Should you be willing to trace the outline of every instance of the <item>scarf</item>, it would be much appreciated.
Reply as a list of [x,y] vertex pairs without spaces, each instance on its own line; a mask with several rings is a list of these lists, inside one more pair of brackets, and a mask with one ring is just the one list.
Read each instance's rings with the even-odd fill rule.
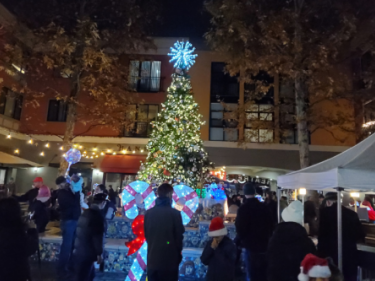
[[71,183],[72,189],[74,193],[82,191],[83,178],[81,176],[78,182],[71,181]]

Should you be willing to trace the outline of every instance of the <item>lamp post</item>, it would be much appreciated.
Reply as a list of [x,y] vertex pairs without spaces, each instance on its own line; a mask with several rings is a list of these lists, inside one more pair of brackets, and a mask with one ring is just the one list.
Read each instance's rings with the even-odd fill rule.
[[304,226],[304,205],[305,197],[307,190],[306,192],[306,188],[300,188],[299,191],[299,193],[302,197],[302,204],[303,208],[302,219],[302,226]]
[[350,193],[350,195],[353,199],[354,197],[354,202],[355,212],[357,212],[357,202],[356,198],[359,198],[360,196],[361,195],[357,192],[354,192]]

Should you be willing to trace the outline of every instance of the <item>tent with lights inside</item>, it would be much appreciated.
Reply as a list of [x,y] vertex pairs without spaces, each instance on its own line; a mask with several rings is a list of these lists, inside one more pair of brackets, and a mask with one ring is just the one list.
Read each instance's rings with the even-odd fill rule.
[[[294,189],[305,188],[308,190],[322,190],[326,191],[336,189],[340,198],[342,190],[349,191],[360,191],[373,190],[375,187],[374,181],[375,169],[375,161],[372,159],[375,154],[375,135],[371,135],[365,140],[353,147],[332,158],[312,166],[278,177],[278,186],[282,189]],[[341,204],[338,204],[338,224],[339,266],[342,270],[342,223]]]

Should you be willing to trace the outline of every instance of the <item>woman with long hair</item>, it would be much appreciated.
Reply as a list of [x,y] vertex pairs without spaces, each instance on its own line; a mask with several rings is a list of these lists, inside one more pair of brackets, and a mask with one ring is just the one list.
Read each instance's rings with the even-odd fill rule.
[[0,281],[24,281],[31,280],[28,258],[38,250],[38,233],[33,222],[31,221],[28,227],[24,222],[21,215],[21,211],[19,203],[13,198],[0,199]]

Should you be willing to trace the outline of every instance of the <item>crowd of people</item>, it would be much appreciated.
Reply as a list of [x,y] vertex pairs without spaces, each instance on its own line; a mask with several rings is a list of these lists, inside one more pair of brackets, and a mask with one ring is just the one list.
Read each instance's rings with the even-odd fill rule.
[[[274,193],[268,191],[264,201],[259,199],[256,183],[247,182],[244,186],[244,199],[237,195],[231,198],[229,211],[237,214],[235,224],[237,236],[234,240],[230,239],[222,217],[214,217],[210,223],[208,235],[210,238],[202,252],[201,260],[208,268],[206,281],[231,281],[241,278],[241,256],[244,256],[247,281],[303,281],[316,280],[308,278],[322,278],[319,280],[356,281],[358,264],[357,243],[364,240],[365,235],[357,214],[346,207],[342,207],[343,229],[343,273],[337,270],[338,257],[337,232],[337,193],[329,193],[319,199],[320,206],[309,200],[302,204],[298,199],[290,203],[283,197],[278,203]],[[28,257],[38,250],[38,232],[44,232],[51,215],[51,206],[58,205],[57,211],[60,222],[62,241],[57,269],[57,280],[93,281],[95,273],[94,263],[102,264],[103,260],[104,239],[107,226],[107,220],[113,218],[116,208],[116,195],[111,187],[109,193],[103,184],[96,186],[91,195],[85,198],[82,192],[83,180],[76,173],[68,177],[59,176],[56,180],[57,189],[52,192],[43,183],[43,178],[37,177],[33,183],[33,188],[20,196],[14,195],[0,200],[0,280],[9,281],[23,281],[30,280]],[[181,213],[172,207],[173,187],[165,182],[158,187],[155,207],[145,212],[144,233],[148,246],[147,269],[148,281],[177,281],[182,257],[184,227],[182,223]],[[29,215],[22,216],[19,202],[29,202]],[[278,223],[278,209],[280,209],[282,222]]]
[[[107,219],[112,219],[116,210],[116,206],[110,199],[109,193],[103,184],[98,185],[88,197],[83,195],[83,179],[74,173],[69,177],[60,176],[55,181],[57,189],[52,191],[44,184],[42,177],[37,177],[33,182],[32,188],[22,195],[16,195],[14,191],[9,193],[7,197],[0,200],[0,281],[24,281],[31,280],[28,258],[37,252],[39,246],[38,234],[45,232],[48,223],[53,216],[60,221],[62,240],[56,274],[58,280],[67,280],[88,281],[94,279],[94,262],[102,266],[102,258],[105,234],[107,227]],[[28,202],[28,212],[25,216],[21,211],[20,202]]]

